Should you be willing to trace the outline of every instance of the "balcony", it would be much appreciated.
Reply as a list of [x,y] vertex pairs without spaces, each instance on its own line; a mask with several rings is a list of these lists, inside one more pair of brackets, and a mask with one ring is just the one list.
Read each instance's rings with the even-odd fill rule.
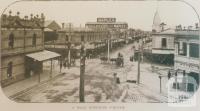
[[179,69],[186,70],[186,72],[190,73],[188,72],[194,72],[199,73],[200,71],[200,59],[199,58],[185,57],[187,56],[176,55],[174,59],[175,63],[175,69]]

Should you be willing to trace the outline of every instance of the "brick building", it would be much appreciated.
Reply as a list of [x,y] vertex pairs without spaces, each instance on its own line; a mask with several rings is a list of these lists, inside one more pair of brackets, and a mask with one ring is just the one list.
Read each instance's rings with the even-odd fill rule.
[[[16,16],[12,16],[10,10],[9,15],[3,14],[1,17],[1,69],[1,85],[4,86],[8,85],[26,78],[29,77],[34,74],[39,74],[42,70],[42,66],[43,66],[42,62],[59,56],[59,55],[53,52],[48,51],[44,50],[44,22],[45,18],[43,14],[42,13],[40,18],[38,15],[34,16],[31,13],[31,17],[25,16],[24,18],[20,18],[20,14],[18,11]],[[40,57],[43,55],[44,57]]]

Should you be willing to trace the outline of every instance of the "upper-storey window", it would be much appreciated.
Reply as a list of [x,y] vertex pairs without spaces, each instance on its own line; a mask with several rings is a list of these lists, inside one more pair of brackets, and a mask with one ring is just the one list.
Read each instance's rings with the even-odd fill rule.
[[199,45],[194,43],[190,43],[190,47],[188,48],[190,48],[189,53],[190,57],[199,58]]
[[35,46],[36,46],[36,38],[37,36],[34,32],[32,40],[32,45]]
[[183,42],[179,42],[178,51],[179,55],[181,55],[186,56],[187,54],[187,43]]
[[69,41],[69,36],[67,34],[65,37],[65,41]]
[[162,48],[166,48],[167,46],[167,39],[166,38],[162,38]]
[[9,43],[8,41],[9,48],[13,48],[14,46],[14,34],[12,32],[9,36]]

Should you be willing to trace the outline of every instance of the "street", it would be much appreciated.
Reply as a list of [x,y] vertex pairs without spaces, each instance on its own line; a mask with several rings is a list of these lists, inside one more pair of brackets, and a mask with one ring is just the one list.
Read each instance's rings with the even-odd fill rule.
[[[112,57],[116,57],[119,52],[124,56],[124,67],[119,67],[114,64],[110,63],[102,63],[98,58],[94,59],[86,59],[85,82],[85,102],[153,102],[151,103],[167,102],[167,96],[166,98],[167,90],[165,85],[167,82],[167,78],[163,78],[162,81],[163,86],[162,87],[162,93],[160,94],[159,84],[160,85],[158,76],[156,73],[152,73],[151,68],[151,64],[145,62],[145,61],[141,63],[141,80],[139,85],[135,83],[125,82],[128,80],[137,80],[137,61],[131,62],[129,59],[134,53],[132,48],[133,44],[129,44],[115,51],[112,51],[110,55]],[[38,86],[13,98],[17,102],[54,102],[52,103],[61,102],[79,102],[79,79],[80,72],[79,61],[76,61],[76,66],[69,69],[67,68],[61,71],[66,73],[56,79],[49,81],[46,83]],[[117,73],[117,75],[120,79],[120,84],[114,83],[114,73]],[[59,71],[59,66],[56,62],[54,67]],[[165,70],[162,75],[167,75]],[[166,66],[161,66],[164,67]]]

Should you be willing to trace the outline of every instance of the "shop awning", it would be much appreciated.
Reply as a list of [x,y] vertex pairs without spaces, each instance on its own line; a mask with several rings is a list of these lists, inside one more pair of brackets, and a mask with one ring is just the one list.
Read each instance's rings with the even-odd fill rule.
[[29,54],[26,55],[26,56],[34,59],[38,61],[43,61],[55,58],[60,56],[60,54],[53,52],[45,50],[43,51],[37,52]]

